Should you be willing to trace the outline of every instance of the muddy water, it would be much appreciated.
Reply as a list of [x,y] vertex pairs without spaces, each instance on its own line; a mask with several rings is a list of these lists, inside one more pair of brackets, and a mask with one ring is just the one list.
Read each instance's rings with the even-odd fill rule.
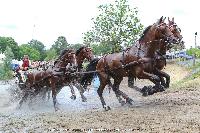
[[[170,87],[167,91],[155,94],[144,98],[139,91],[127,87],[127,79],[125,78],[120,87],[122,91],[126,92],[134,101],[134,105],[130,106],[129,105],[121,106],[118,102],[113,92],[109,93],[107,89],[104,92],[105,102],[111,107],[110,111],[106,112],[102,109],[101,104],[96,92],[96,88],[91,87],[90,91],[83,94],[87,97],[87,102],[83,103],[77,90],[76,93],[78,99],[74,100],[69,99],[71,95],[68,87],[64,87],[57,97],[59,103],[60,111],[56,112],[54,111],[53,106],[52,99],[49,101],[35,100],[34,104],[29,107],[26,103],[20,110],[16,108],[19,100],[10,103],[9,99],[13,97],[9,95],[9,87],[14,88],[9,85],[1,85],[0,98],[0,132],[43,132],[71,132],[75,130],[82,131],[100,132],[105,131],[134,132],[200,132],[200,88],[198,87],[200,84],[200,79],[197,79],[188,83],[177,89],[177,88]],[[169,64],[165,71],[170,74],[172,83],[174,83],[182,79],[188,74],[187,70],[173,64]],[[151,84],[148,80],[137,80],[136,86],[141,86]]]

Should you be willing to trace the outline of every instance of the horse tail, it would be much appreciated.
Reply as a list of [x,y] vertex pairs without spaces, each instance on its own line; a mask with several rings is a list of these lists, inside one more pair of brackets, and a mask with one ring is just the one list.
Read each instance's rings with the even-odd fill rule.
[[[90,72],[92,73],[87,73],[83,74],[83,76],[81,78],[81,85],[85,88],[87,88],[88,83],[89,84],[91,84],[92,81],[95,76],[97,76],[97,72]],[[98,63],[99,59],[100,58],[96,58],[91,61],[90,62],[87,66],[86,68],[86,72],[95,71],[96,71],[96,67]]]

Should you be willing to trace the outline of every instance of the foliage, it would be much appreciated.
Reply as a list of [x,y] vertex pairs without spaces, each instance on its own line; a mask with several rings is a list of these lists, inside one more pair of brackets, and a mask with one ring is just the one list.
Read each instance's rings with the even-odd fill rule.
[[18,55],[19,49],[17,42],[15,42],[15,40],[11,37],[0,37],[0,52],[4,53],[6,49],[7,45],[8,46],[12,49],[14,56],[15,59],[19,59],[19,53]]
[[57,56],[56,51],[56,50],[52,48],[52,49],[47,50],[46,52],[46,56],[45,60],[47,61],[51,60],[56,59]]
[[28,44],[23,44],[19,46],[19,54],[21,59],[22,59],[24,55],[28,55],[31,60],[40,60],[40,52],[37,50],[33,48]]
[[70,47],[71,48],[75,50],[77,50],[84,45],[82,44],[76,43],[78,44],[71,44]]
[[69,45],[65,37],[63,36],[59,36],[55,42],[52,46],[52,48],[56,50],[56,54],[59,55],[62,50],[69,47]]
[[36,50],[40,53],[40,57],[39,58],[40,60],[44,60],[44,59],[46,56],[45,47],[43,43],[37,40],[32,39],[28,44],[30,45],[30,47]]
[[7,79],[12,77],[12,67],[11,66],[12,60],[14,57],[14,55],[11,48],[7,46],[4,52],[5,56],[5,59],[3,60],[3,64],[0,64],[0,79]]
[[94,20],[93,18],[94,27],[89,31],[84,34],[84,43],[89,45],[96,44],[103,45],[106,47],[110,47],[112,48],[112,52],[116,52],[120,51],[121,47],[121,46],[126,47],[127,47],[133,44],[141,33],[143,26],[137,16],[138,11],[137,8],[135,8],[131,9],[129,5],[127,0],[116,0],[114,4],[105,5],[101,5],[98,7],[100,12],[100,13]]
[[94,55],[103,55],[109,53],[113,52],[112,51],[112,48],[107,46],[104,44],[100,45],[98,44],[94,44],[91,46],[94,52],[93,51]]
[[196,48],[191,48],[185,52],[188,53],[186,54],[193,56],[194,54],[196,58],[200,58],[200,49]]

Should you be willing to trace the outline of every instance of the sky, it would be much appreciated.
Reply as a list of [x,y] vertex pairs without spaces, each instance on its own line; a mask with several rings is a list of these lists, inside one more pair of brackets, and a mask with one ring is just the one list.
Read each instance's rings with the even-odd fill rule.
[[[91,29],[93,24],[91,19],[96,17],[98,13],[98,9],[97,7],[101,4],[110,3],[114,3],[114,0],[0,0],[1,5],[0,12],[0,36],[13,37],[18,44],[24,44],[28,42],[32,39],[36,39],[44,43],[47,49],[51,47],[51,46],[56,40],[58,36],[65,36],[69,44],[82,43],[83,41],[83,33]],[[152,24],[158,20],[161,16],[170,17],[170,18],[174,17],[175,21],[182,31],[183,39],[185,42],[186,48],[194,47],[195,43],[195,33],[196,31],[199,35],[197,35],[197,45],[200,45],[200,21],[199,15],[200,11],[199,4],[198,0],[156,0],[129,0],[129,4],[132,8],[137,7],[139,12],[138,16],[142,24],[146,27]]]

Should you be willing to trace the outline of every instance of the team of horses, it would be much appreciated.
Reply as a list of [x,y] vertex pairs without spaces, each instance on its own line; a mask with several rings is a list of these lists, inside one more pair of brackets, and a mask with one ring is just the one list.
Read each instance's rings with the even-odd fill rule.
[[[53,103],[55,110],[59,110],[56,96],[64,86],[70,86],[71,91],[72,95],[71,98],[76,99],[73,87],[74,86],[79,90],[83,103],[87,100],[83,94],[88,85],[89,85],[96,74],[99,77],[100,85],[97,91],[99,97],[103,107],[106,111],[111,109],[107,106],[103,96],[103,90],[107,84],[114,92],[119,102],[123,105],[126,103],[133,105],[133,101],[126,93],[120,90],[120,84],[124,77],[128,77],[134,81],[138,78],[139,79],[147,79],[154,83],[154,86],[144,86],[140,91],[144,96],[151,95],[155,93],[165,91],[165,89],[169,87],[170,81],[170,76],[166,73],[162,71],[166,64],[166,51],[169,50],[176,45],[183,45],[182,37],[180,28],[175,24],[174,19],[170,20],[168,17],[168,23],[169,24],[165,23],[165,18],[161,17],[157,22],[149,26],[144,30],[142,35],[137,42],[130,47],[123,51],[118,53],[107,54],[100,58],[94,58],[91,48],[85,46],[75,51],[72,49],[67,49],[63,50],[57,60],[55,61],[54,66],[50,67],[45,70],[34,72],[27,74],[27,79],[22,88],[24,94],[22,98],[19,103],[19,108],[29,97],[31,102],[31,100],[38,95],[42,95],[45,99],[47,93],[51,91],[52,93]],[[85,58],[90,62],[85,71],[82,66],[82,65]],[[111,83],[111,77],[115,81]]]

